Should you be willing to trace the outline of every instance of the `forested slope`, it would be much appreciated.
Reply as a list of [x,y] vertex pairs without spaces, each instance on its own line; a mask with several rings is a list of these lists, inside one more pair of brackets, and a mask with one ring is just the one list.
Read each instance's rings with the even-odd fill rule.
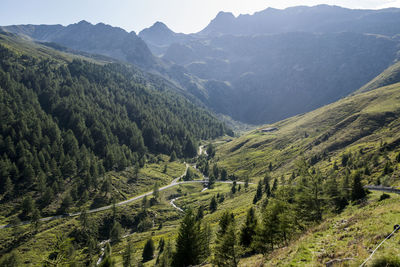
[[29,191],[39,191],[44,206],[50,202],[54,193],[62,192],[67,184],[72,180],[79,185],[81,193],[90,188],[98,186],[98,178],[105,172],[111,170],[122,170],[129,166],[137,164],[143,165],[150,154],[175,154],[179,157],[190,157],[196,155],[198,140],[212,138],[223,134],[227,131],[224,125],[208,112],[196,106],[183,97],[178,95],[161,79],[150,79],[137,69],[125,65],[111,64],[102,65],[81,60],[74,60],[62,54],[57,57],[44,53],[49,48],[32,49],[28,55],[13,37],[2,35],[0,42],[0,170],[1,193],[9,200]]

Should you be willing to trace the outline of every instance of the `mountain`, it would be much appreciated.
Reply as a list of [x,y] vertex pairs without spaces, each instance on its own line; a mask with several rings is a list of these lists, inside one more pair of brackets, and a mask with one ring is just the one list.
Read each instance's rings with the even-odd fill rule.
[[237,120],[254,124],[272,122],[314,109],[320,106],[337,100],[351,93],[365,84],[389,66],[396,60],[399,47],[399,43],[391,38],[374,35],[345,32],[341,33],[312,33],[299,32],[268,35],[248,36],[238,36],[226,35],[213,38],[208,41],[195,41],[185,44],[172,44],[162,57],[185,67],[188,73],[208,81],[205,85],[209,97],[207,105],[217,112],[227,114]]
[[24,25],[8,26],[2,27],[3,31],[11,32],[20,35],[29,37],[37,41],[44,42],[52,42],[77,50],[83,51],[88,53],[97,54],[108,56],[122,61],[131,63],[143,68],[148,69],[156,65],[156,60],[144,42],[133,32],[129,33],[120,28],[114,27],[101,23],[94,25],[84,21],[78,23],[69,25],[65,27],[60,25]]
[[[399,42],[398,9],[368,10],[353,10],[333,6],[322,5],[313,7],[301,6],[279,10],[270,8],[251,15],[243,15],[236,17],[232,13],[220,12],[206,28],[198,33],[186,35],[174,32],[161,22],[157,22],[151,27],[140,32],[138,37],[134,32],[129,33],[121,29],[102,24],[93,25],[84,21],[64,27],[60,25],[24,25],[3,27],[3,30],[27,36],[37,41],[55,43],[76,51],[101,55],[131,63],[148,71],[162,76],[195,103],[207,107],[213,111],[245,123],[256,124],[274,122],[301,113],[306,112],[335,101],[355,91],[395,62],[398,58]],[[150,50],[156,55],[161,57],[152,56]]]
[[[198,98],[215,112],[227,115],[238,121],[254,124],[273,122],[301,113],[306,112],[335,101],[352,93],[390,66],[398,59],[399,43],[399,9],[368,10],[354,10],[334,6],[320,5],[312,7],[299,6],[281,10],[269,8],[251,15],[241,15],[237,17],[230,13],[221,12],[200,32],[171,40],[163,35],[157,40],[158,47],[157,54],[162,54],[162,59],[181,66],[181,71],[186,75],[201,78],[194,93]],[[152,47],[153,40],[143,34],[143,39]]]
[[220,34],[233,34],[235,31],[236,26],[235,23],[235,17],[232,13],[228,12],[224,12],[222,11],[217,14],[217,15],[209,24],[206,28],[199,32],[198,35],[216,36]]
[[344,31],[388,35],[392,36],[398,34],[400,29],[398,25],[400,21],[399,15],[400,9],[395,8],[378,10],[354,10],[335,6],[320,5],[312,7],[300,6],[292,7],[281,10],[277,9],[269,8],[251,15],[242,15],[235,17],[230,13],[221,12],[212,20],[208,26],[197,34],[201,36],[206,35],[246,35],[269,34],[300,31],[305,32],[339,32]]
[[190,35],[180,34],[182,33],[176,33],[169,29],[164,23],[160,22],[156,22],[149,28],[143,29],[138,35],[141,39],[145,40],[152,52],[156,55],[162,55],[162,54],[168,46],[174,43],[184,42],[191,39]]

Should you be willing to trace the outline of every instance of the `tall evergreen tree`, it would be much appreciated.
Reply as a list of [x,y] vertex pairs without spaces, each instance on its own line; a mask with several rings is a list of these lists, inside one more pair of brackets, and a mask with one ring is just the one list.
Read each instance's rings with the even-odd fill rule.
[[133,247],[130,241],[128,241],[128,244],[127,244],[123,253],[123,266],[126,267],[133,267],[134,265]]
[[154,249],[155,251],[154,244],[154,243],[152,239],[150,238],[146,243],[143,250],[142,257],[142,262],[146,262],[152,259],[153,259],[154,255]]
[[257,219],[255,214],[255,210],[252,206],[248,211],[246,216],[246,220],[244,224],[241,229],[240,236],[240,244],[244,247],[250,247],[251,244],[256,233],[257,223]]
[[219,223],[220,228],[217,234],[216,244],[214,250],[214,255],[213,262],[216,266],[227,267],[234,267],[238,266],[239,258],[239,248],[236,236],[234,215],[227,212],[222,215],[220,221],[220,225]]
[[217,209],[217,202],[215,198],[215,197],[214,195],[211,199],[209,207],[210,212],[212,213],[216,211]]
[[270,180],[271,179],[268,173],[264,176],[263,184],[264,182],[264,190],[267,197],[270,197],[271,195]]
[[176,251],[173,257],[172,266],[178,267],[182,267],[186,266],[199,264],[204,259],[205,255],[203,253],[204,249],[202,245],[200,222],[196,221],[196,218],[193,213],[191,209],[188,209],[180,225],[176,242]]
[[262,197],[262,181],[260,180],[257,187],[256,193],[253,199],[253,204],[256,204]]
[[154,183],[153,192],[153,197],[158,203],[159,199],[159,187],[158,182],[156,182]]
[[364,198],[366,195],[365,189],[363,187],[361,181],[361,173],[357,171],[353,176],[353,180],[351,193],[351,197],[352,201],[356,201]]

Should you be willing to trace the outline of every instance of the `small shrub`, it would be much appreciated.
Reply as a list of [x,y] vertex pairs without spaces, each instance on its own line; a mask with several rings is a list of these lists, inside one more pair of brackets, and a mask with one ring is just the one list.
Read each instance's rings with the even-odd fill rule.
[[389,194],[384,193],[380,196],[379,201],[382,201],[391,197],[390,196]]
[[372,267],[400,267],[400,258],[399,258],[395,256],[383,256],[385,257],[376,258],[378,259],[374,260],[371,266]]

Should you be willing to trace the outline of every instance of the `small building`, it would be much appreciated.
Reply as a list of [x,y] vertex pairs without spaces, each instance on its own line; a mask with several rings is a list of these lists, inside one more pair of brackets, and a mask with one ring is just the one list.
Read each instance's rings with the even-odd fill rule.
[[260,132],[273,132],[278,130],[278,128],[274,127],[268,127],[260,130],[262,131]]

